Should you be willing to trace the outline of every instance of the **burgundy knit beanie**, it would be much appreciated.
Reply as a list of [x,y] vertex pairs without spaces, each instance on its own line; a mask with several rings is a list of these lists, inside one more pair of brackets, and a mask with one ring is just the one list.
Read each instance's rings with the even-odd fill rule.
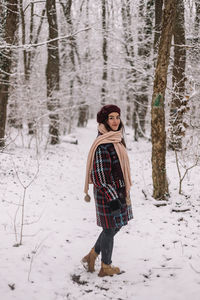
[[97,121],[98,123],[102,123],[106,120],[108,119],[108,115],[113,112],[115,112],[119,113],[120,116],[120,112],[121,112],[119,107],[115,105],[106,105],[104,106],[103,106],[99,112],[97,114]]

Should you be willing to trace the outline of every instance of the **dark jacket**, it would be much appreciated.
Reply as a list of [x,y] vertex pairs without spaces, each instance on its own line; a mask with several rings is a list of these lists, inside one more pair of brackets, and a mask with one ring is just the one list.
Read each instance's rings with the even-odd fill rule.
[[[126,201],[126,193],[124,180],[123,175],[118,157],[113,144],[109,143],[110,144],[102,144],[97,147],[95,154],[93,163],[92,176],[92,181],[94,185],[94,195],[96,207],[97,225],[106,228],[118,228],[127,224],[129,220],[133,218],[132,214],[132,210],[131,206],[127,206]],[[111,208],[111,204],[116,200],[120,202],[120,207],[119,214],[113,216],[113,212]]]

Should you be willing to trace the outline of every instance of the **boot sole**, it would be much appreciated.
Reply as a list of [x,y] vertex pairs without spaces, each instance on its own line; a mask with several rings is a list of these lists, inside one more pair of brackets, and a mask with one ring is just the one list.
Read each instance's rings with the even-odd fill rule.
[[106,274],[98,274],[99,277],[103,277],[107,276],[112,277],[115,275],[120,275],[126,272],[124,271],[120,271],[119,273],[111,274],[112,275]]

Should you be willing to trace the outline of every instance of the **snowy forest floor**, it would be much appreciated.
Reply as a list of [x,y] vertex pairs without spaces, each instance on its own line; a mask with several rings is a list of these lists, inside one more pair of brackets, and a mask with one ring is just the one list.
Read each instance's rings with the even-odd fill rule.
[[[36,160],[35,150],[22,147],[20,138],[10,145],[4,153],[0,153],[0,209],[1,213],[0,228],[1,243],[0,248],[1,265],[0,276],[0,285],[1,299],[33,300],[90,299],[169,300],[199,300],[200,290],[200,195],[199,182],[200,166],[196,167],[190,170],[183,183],[183,189],[185,196],[178,194],[178,176],[174,154],[169,151],[167,155],[167,173],[169,181],[170,198],[167,205],[162,207],[155,207],[155,202],[151,197],[152,191],[151,168],[151,143],[146,141],[131,142],[132,134],[129,129],[129,156],[131,164],[133,184],[131,191],[134,219],[116,235],[113,256],[113,264],[120,267],[125,273],[111,277],[101,278],[97,276],[100,265],[100,258],[98,259],[95,273],[91,274],[86,272],[79,261],[90,250],[101,230],[96,224],[94,201],[87,203],[83,200],[84,196],[83,191],[86,161],[88,150],[96,135],[96,125],[94,121],[90,121],[87,128],[77,129],[75,134],[78,140],[78,145],[63,142],[56,146],[48,146],[46,150],[41,148]],[[20,240],[21,204],[25,190],[25,209],[24,213],[25,221],[22,246],[16,247]],[[173,208],[180,209],[190,209],[185,212],[173,212]],[[39,171],[36,178],[31,182],[37,172],[37,164],[39,164]],[[89,192],[92,196],[92,187]]]

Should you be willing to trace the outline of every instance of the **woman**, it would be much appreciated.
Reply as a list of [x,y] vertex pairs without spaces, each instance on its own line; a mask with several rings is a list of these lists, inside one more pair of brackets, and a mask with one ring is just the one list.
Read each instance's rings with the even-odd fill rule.
[[82,261],[89,272],[94,272],[94,267],[97,256],[101,253],[101,268],[98,277],[109,276],[120,273],[120,269],[111,265],[112,261],[111,259],[112,255],[114,235],[120,230],[122,226],[127,225],[128,221],[133,218],[130,198],[129,194],[131,183],[129,160],[127,155],[125,142],[123,136],[123,131],[124,127],[120,117],[120,108],[115,105],[106,105],[101,108],[97,115],[98,129],[98,136],[91,147],[90,151],[88,155],[85,184],[85,200],[90,202],[90,197],[88,194],[89,183],[93,183],[94,187],[94,194],[96,209],[97,225],[102,227],[102,231],[97,240],[94,246],[88,254],[82,260]]

